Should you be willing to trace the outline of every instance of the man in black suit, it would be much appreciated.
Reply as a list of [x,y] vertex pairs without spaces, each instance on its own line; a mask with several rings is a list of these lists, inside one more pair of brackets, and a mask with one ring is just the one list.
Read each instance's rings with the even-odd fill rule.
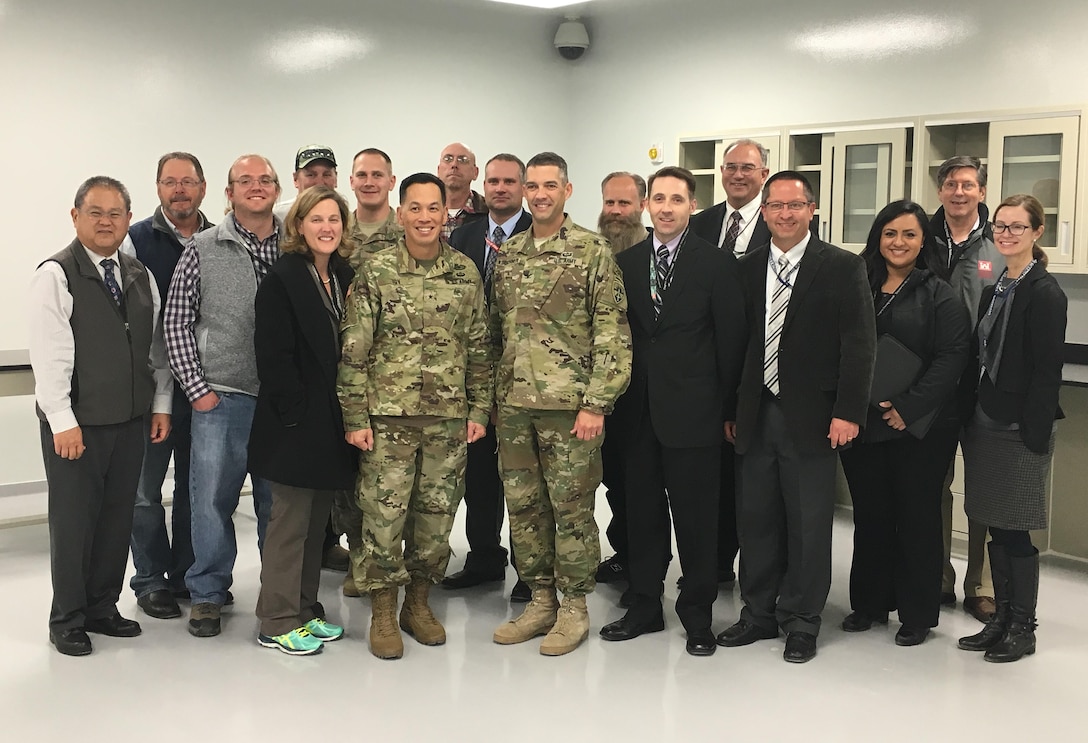
[[702,211],[691,219],[691,233],[721,248],[733,253],[738,257],[769,242],[770,234],[760,209],[761,189],[769,174],[768,162],[769,152],[764,146],[750,139],[739,139],[726,148],[720,168],[722,186],[727,196],[726,200]]
[[[464,503],[466,507],[466,532],[470,549],[463,569],[445,578],[442,583],[445,588],[458,589],[504,580],[508,554],[501,544],[500,535],[505,509],[503,488],[498,469],[496,430],[492,421],[483,438],[469,445]],[[514,155],[503,153],[492,157],[485,166],[484,197],[488,210],[487,218],[473,220],[456,229],[450,237],[450,245],[472,259],[484,280],[485,295],[490,302],[493,268],[503,241],[530,228],[532,217],[523,208],[524,163]],[[530,600],[531,590],[519,579],[512,592],[510,600],[522,602]]]
[[652,236],[617,256],[628,297],[634,356],[630,386],[615,408],[612,425],[625,431],[629,551],[629,580],[634,597],[627,615],[600,630],[604,640],[625,640],[664,629],[661,595],[670,551],[670,509],[685,580],[675,608],[687,632],[687,651],[694,655],[711,655],[715,650],[711,607],[716,595],[716,532],[705,525],[717,521],[720,457],[725,421],[732,419],[745,335],[744,310],[734,257],[690,233],[688,223],[695,206],[695,179],[685,168],[665,167],[649,178],[649,210],[654,227]]
[[739,621],[718,636],[718,644],[731,647],[777,637],[780,626],[787,634],[784,660],[800,663],[814,658],[820,618],[830,587],[836,449],[853,441],[866,414],[875,352],[875,316],[864,264],[860,257],[812,237],[808,228],[815,209],[813,190],[801,173],[785,170],[771,177],[763,188],[762,214],[772,234],[771,242],[748,253],[738,262],[749,320],[749,342],[739,386],[736,424],[727,424],[727,435],[734,439],[739,456],[738,521],[741,551],[740,582],[744,604]]

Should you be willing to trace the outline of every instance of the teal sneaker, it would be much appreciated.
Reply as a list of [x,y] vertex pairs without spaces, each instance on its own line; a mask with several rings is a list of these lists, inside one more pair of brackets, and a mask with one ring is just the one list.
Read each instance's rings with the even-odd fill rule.
[[343,627],[327,622],[323,619],[319,618],[314,618],[305,624],[303,628],[307,632],[314,637],[323,642],[330,642],[338,640],[342,638],[344,634]]
[[306,627],[301,627],[287,633],[271,637],[263,634],[258,634],[258,642],[262,647],[275,648],[289,655],[306,655],[318,653],[322,650],[323,645],[322,641],[309,632]]

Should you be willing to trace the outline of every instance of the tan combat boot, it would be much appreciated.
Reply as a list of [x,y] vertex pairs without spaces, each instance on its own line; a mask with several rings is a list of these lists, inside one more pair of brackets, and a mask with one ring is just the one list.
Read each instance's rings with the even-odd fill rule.
[[558,611],[556,622],[541,644],[540,653],[547,656],[557,656],[569,653],[578,647],[588,636],[589,622],[585,596],[564,596],[562,603]]
[[345,597],[357,598],[361,595],[354,579],[354,566],[350,561],[347,572],[347,573],[343,581],[342,592]]
[[428,604],[428,597],[431,586],[427,581],[414,577],[406,589],[405,600],[400,613],[400,627],[422,644],[432,646],[445,644],[446,640],[446,634],[444,628],[434,615]]
[[506,622],[497,628],[493,637],[494,643],[506,645],[520,643],[547,633],[556,622],[558,603],[554,587],[533,589],[530,601],[521,615],[515,619]]
[[396,612],[399,587],[394,586],[370,591],[372,615],[369,638],[369,647],[372,654],[381,659],[397,659],[403,656],[403,643],[396,621]]

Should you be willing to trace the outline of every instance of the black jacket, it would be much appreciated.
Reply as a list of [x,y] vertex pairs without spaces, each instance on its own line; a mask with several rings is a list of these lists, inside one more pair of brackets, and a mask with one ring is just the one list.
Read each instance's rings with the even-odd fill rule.
[[632,375],[629,387],[616,404],[611,423],[613,429],[633,430],[648,414],[660,443],[673,448],[722,445],[725,421],[734,418],[735,396],[745,345],[744,305],[737,274],[736,259],[690,233],[678,256],[671,285],[664,293],[661,316],[656,318],[649,290],[649,263],[652,252],[652,237],[615,256],[622,273],[627,296],[633,349]]
[[[467,222],[453,231],[449,239],[449,245],[471,259],[474,263],[483,279],[485,274],[485,261],[487,249],[486,241],[489,223],[486,211],[484,217]],[[528,210],[523,210],[521,216],[515,225],[513,233],[515,235],[527,230],[532,224],[532,218]],[[484,282],[485,295],[490,302],[492,284],[490,279]],[[508,240],[512,235],[507,235]]]
[[[323,302],[308,267],[309,261],[301,254],[287,253],[278,259],[256,293],[254,342],[260,387],[249,440],[249,471],[253,474],[284,485],[327,490],[353,488],[358,457],[355,449],[345,442],[341,410],[336,391],[337,366],[340,356],[339,331]],[[337,276],[342,292],[349,287],[354,273],[344,260],[333,254],[330,268]]]
[[[876,319],[877,336],[889,334],[898,340],[922,360],[922,373],[910,388],[891,399],[892,404],[908,426],[934,410],[939,409],[934,425],[959,423],[956,395],[959,381],[967,364],[970,344],[970,324],[968,312],[951,286],[928,270],[914,269],[904,287]],[[880,440],[911,435],[906,432],[892,432],[881,416],[885,411],[870,405],[863,439],[874,431]],[[877,298],[875,309],[880,310],[885,300]]]
[[[1047,453],[1054,420],[1065,418],[1059,404],[1059,394],[1062,378],[1064,343],[1067,319],[1067,298],[1055,279],[1041,264],[1037,264],[1016,288],[1007,327],[996,385],[986,375],[978,383],[978,402],[986,416],[1003,423],[1018,423],[1020,436],[1027,448],[1037,453]],[[978,380],[978,327],[972,335],[972,380]],[[987,312],[993,292],[993,285],[983,291],[979,306],[979,318]]]

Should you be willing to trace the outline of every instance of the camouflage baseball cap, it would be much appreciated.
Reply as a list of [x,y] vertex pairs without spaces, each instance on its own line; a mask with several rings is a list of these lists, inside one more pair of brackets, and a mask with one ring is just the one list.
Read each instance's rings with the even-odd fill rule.
[[331,163],[333,167],[338,166],[332,149],[322,145],[308,145],[298,149],[295,160],[295,171],[301,170],[313,162],[320,160],[325,160]]

